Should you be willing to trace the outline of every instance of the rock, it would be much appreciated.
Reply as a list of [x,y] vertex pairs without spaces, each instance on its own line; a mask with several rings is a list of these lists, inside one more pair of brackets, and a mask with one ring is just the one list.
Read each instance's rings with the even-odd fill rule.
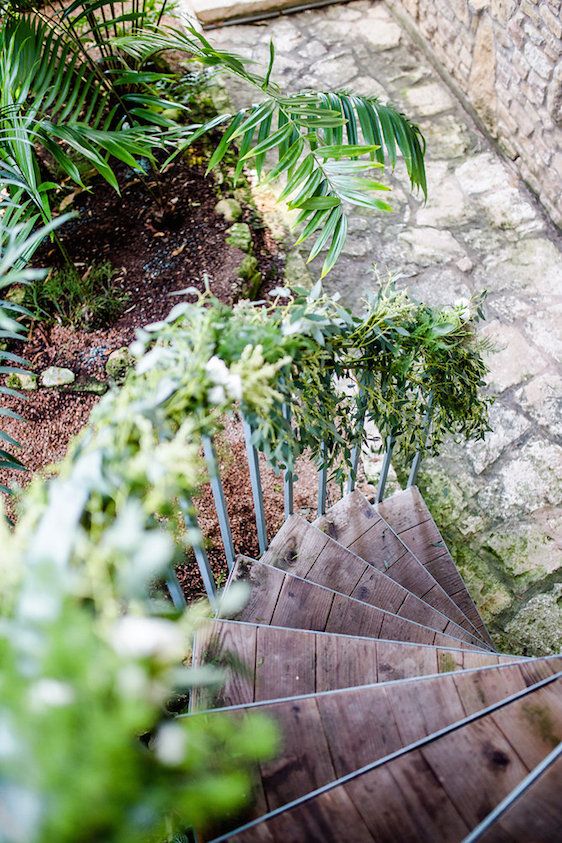
[[516,412],[501,402],[495,402],[490,411],[490,425],[492,429],[486,436],[484,440],[469,442],[466,446],[467,453],[476,473],[480,474],[484,471],[498,459],[507,447],[513,443],[529,429],[530,423],[523,414]]
[[313,64],[310,68],[310,70],[323,86],[330,88],[340,88],[344,85],[348,84],[357,74],[357,68],[352,54],[346,54],[335,57],[329,57],[321,60]]
[[512,326],[503,324],[498,321],[493,321],[485,326],[481,332],[498,348],[488,357],[487,362],[490,369],[489,382],[494,390],[501,392],[538,374],[545,367],[545,360],[531,345],[521,332]]
[[562,304],[549,301],[547,310],[535,310],[525,323],[526,333],[541,350],[557,361],[562,360]]
[[438,307],[448,307],[459,301],[468,301],[471,296],[471,289],[467,286],[465,276],[455,267],[433,266],[417,274],[416,278],[407,285],[416,300]]
[[495,131],[496,117],[496,72],[493,23],[486,14],[480,18],[475,38],[471,68],[468,84],[468,88],[471,102],[476,110],[481,116],[490,130]]
[[442,114],[427,122],[424,132],[431,153],[438,158],[456,158],[464,155],[475,142],[471,136],[466,125],[460,123],[455,114]]
[[18,305],[24,305],[26,297],[26,290],[24,285],[18,284],[10,286],[5,295],[5,299],[11,303]]
[[86,394],[103,395],[109,390],[109,384],[105,381],[98,380],[93,378],[88,380],[77,382],[69,386],[67,391],[72,392]]
[[399,235],[399,239],[409,244],[412,251],[412,259],[421,266],[430,266],[434,264],[446,263],[454,259],[458,259],[464,256],[464,249],[448,231],[442,231],[432,228],[421,227],[405,231]]
[[245,223],[234,223],[227,231],[227,235],[226,242],[230,245],[244,252],[250,252],[252,249],[252,238],[249,226]]
[[549,372],[534,378],[516,393],[516,397],[526,412],[553,435],[562,437],[562,377]]
[[547,506],[559,506],[562,501],[562,447],[543,439],[536,439],[527,442],[511,454],[494,477],[489,479],[486,485],[478,495],[479,506],[485,511],[492,512],[503,519],[514,518],[516,514],[533,513]]
[[475,208],[469,204],[454,175],[448,172],[446,161],[429,162],[427,168],[428,184],[432,186],[427,203],[418,210],[416,216],[416,221],[419,226],[447,227],[461,224],[475,215]]
[[426,84],[415,86],[406,92],[406,98],[410,106],[421,116],[429,116],[434,115],[452,108],[454,104],[452,99],[443,84],[431,82]]
[[562,584],[556,584],[551,591],[537,595],[530,600],[506,626],[506,633],[519,644],[519,652],[535,656],[541,656],[559,652],[562,648]]
[[545,238],[523,239],[513,245],[507,254],[500,255],[499,260],[493,262],[485,280],[485,284],[490,290],[494,289],[498,290],[510,288],[515,294],[529,290],[530,284],[534,287],[537,293],[551,296],[554,290],[562,290],[562,263],[560,259],[560,254],[555,244]]
[[[480,201],[486,210],[489,219],[493,226],[502,229],[514,229],[537,219],[537,214],[533,206],[523,198],[519,190],[514,187],[506,187],[483,196]],[[538,219],[536,227],[541,228],[542,224]]]
[[462,164],[456,168],[455,175],[463,191],[469,195],[478,194],[511,186],[511,178],[509,173],[498,157],[488,153],[483,153],[469,158]]
[[254,299],[260,288],[262,281],[261,273],[258,268],[258,263],[256,257],[252,255],[246,255],[239,267],[238,272],[238,277],[242,279],[243,283],[242,292],[242,297],[250,299]]
[[230,198],[225,198],[218,201],[214,209],[216,213],[224,217],[227,222],[232,223],[239,219],[242,214],[242,208],[240,204],[236,199]]
[[384,7],[375,7],[376,14],[372,14],[367,17],[362,19],[355,27],[358,34],[367,39],[371,45],[378,51],[383,51],[397,47],[400,43],[401,39],[401,29],[394,21]]
[[56,387],[63,386],[74,383],[75,379],[75,374],[70,369],[62,367],[52,366],[44,370],[41,374],[40,381],[42,386],[47,387]]
[[29,372],[31,373],[23,374],[12,373],[7,377],[6,384],[9,388],[18,389],[25,391],[34,391],[38,389],[38,378],[36,374]]
[[134,359],[126,345],[111,352],[105,364],[105,370],[110,380],[117,384],[123,383],[129,370],[134,366]]
[[286,256],[284,267],[284,286],[290,288],[297,286],[304,287],[308,289],[312,288],[313,281],[311,273],[302,254],[296,249],[291,249]]
[[459,270],[464,273],[470,272],[473,268],[473,264],[471,260],[467,257],[462,258],[458,261],[456,265]]

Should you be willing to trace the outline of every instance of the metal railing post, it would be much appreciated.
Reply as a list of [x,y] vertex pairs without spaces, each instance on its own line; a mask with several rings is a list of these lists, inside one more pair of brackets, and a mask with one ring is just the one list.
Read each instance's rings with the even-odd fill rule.
[[387,447],[383,458],[376,496],[376,502],[379,503],[383,500],[391,462],[394,446],[396,441],[394,436],[389,436],[387,440]]
[[[206,553],[202,544],[193,544],[193,551],[203,582],[209,600],[214,610],[216,607],[216,587],[211,567]],[[189,499],[181,498],[179,503],[186,527],[201,532],[198,523],[192,503]]]
[[327,474],[326,457],[327,447],[325,442],[322,442],[321,447],[321,452],[323,461],[323,465],[318,472],[318,497],[317,512],[318,516],[324,515],[326,511],[327,495]]
[[243,416],[242,421],[249,469],[257,532],[259,549],[261,554],[265,553],[268,545],[263,496],[259,463],[259,455],[252,441],[252,428]]
[[[284,516],[286,521],[293,513],[294,509],[293,480],[293,472],[286,469],[284,472]],[[291,422],[291,408],[287,401],[282,404],[282,413],[289,426]]]
[[180,584],[175,570],[171,570],[166,579],[166,585],[174,607],[179,610],[187,607],[187,602],[182,588]]
[[204,455],[208,466],[210,482],[213,497],[226,559],[229,572],[233,569],[235,562],[235,554],[232,536],[223,488],[220,477],[218,461],[212,439],[208,436],[204,435],[202,438]]
[[418,448],[413,458],[408,479],[406,489],[416,485],[418,474],[422,458],[430,431],[433,401],[433,395],[430,393],[428,400],[427,410],[425,415],[424,426],[423,445]]

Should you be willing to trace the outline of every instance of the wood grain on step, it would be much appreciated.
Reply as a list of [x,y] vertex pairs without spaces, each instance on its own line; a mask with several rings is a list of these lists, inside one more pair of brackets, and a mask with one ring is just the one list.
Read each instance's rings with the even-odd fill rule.
[[[429,571],[410,551],[404,542],[359,491],[355,490],[342,498],[324,515],[313,523],[327,535],[397,582],[413,594],[473,634],[478,634],[474,626],[457,604],[436,580]],[[409,495],[407,504],[411,503]]]
[[[549,684],[532,690],[471,721],[459,725],[420,745],[412,745],[348,780],[260,822],[255,826],[231,836],[239,843],[266,840],[276,843],[299,840],[294,833],[306,829],[306,840],[338,843],[342,840],[371,840],[380,843],[393,843],[397,841],[455,843],[461,839],[485,817],[527,776],[531,768],[550,753],[552,730],[529,729],[529,711],[542,711],[542,720],[557,730],[562,720],[562,681],[558,678]],[[425,684],[470,681],[475,674],[467,673],[408,683],[414,695]],[[519,667],[506,666],[490,669],[509,675]],[[378,686],[387,695],[400,686]],[[337,824],[331,827],[334,805],[338,809]],[[346,724],[342,722],[336,740],[341,739]],[[345,837],[341,838],[341,830],[346,827]],[[330,727],[323,722],[324,731]]]
[[361,601],[417,622],[438,631],[445,631],[449,634],[480,646],[479,639],[411,593],[401,585],[387,576],[298,516],[292,516],[283,526],[260,561],[315,583],[332,589]]
[[[221,692],[210,695],[202,689],[195,689],[191,706],[198,708],[237,704],[387,681],[496,664],[502,660],[496,654],[457,649],[441,649],[407,643],[331,633],[316,633],[312,631],[273,627],[249,623],[216,620],[197,635],[193,659],[195,666],[206,663],[217,664],[227,672],[227,681]],[[545,668],[533,667],[533,662],[526,663],[529,677],[545,678]]]

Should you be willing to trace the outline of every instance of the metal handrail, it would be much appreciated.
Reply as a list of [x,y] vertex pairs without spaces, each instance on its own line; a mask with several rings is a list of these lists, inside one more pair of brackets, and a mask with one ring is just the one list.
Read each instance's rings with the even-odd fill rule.
[[[208,470],[210,484],[225,556],[229,571],[234,569],[236,550],[233,539],[217,456],[212,438],[203,436],[203,450]],[[266,553],[268,541],[259,453],[253,442],[253,430],[247,419],[241,416],[249,472],[259,551],[260,555]],[[354,431],[354,443],[351,453],[351,464],[347,482],[347,493],[354,490],[356,481],[366,416],[366,410],[361,400],[358,422]],[[194,554],[210,603],[216,604],[217,589],[209,560],[202,543],[194,543]],[[328,481],[328,443],[323,441],[320,448],[322,463],[318,471],[317,512],[320,517],[326,513]],[[378,504],[384,500],[392,458],[397,437],[392,435],[387,438],[375,499]],[[433,400],[430,394],[425,421],[425,431],[422,444],[416,452],[412,462],[406,488],[415,485],[422,457],[430,432]],[[294,513],[294,476],[292,468],[285,468],[283,474],[284,520]],[[186,500],[179,502],[186,526],[200,531],[192,501]],[[183,596],[177,577],[171,574],[166,581],[175,606],[181,609]],[[282,414],[288,425],[291,425],[291,405],[287,402],[282,405]]]

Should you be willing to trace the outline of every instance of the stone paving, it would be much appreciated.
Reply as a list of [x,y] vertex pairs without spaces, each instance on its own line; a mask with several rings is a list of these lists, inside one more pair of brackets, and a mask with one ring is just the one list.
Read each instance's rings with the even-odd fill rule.
[[[415,296],[434,303],[451,303],[487,288],[489,292],[485,332],[500,349],[491,358],[490,388],[498,395],[492,413],[493,433],[482,443],[463,445],[450,443],[443,455],[426,463],[420,482],[499,644],[514,651],[540,653],[562,648],[562,367],[562,269],[559,237],[523,184],[475,126],[420,50],[399,26],[382,3],[360,0],[268,20],[265,24],[224,27],[209,34],[215,44],[265,62],[270,37],[277,49],[276,80],[288,91],[310,86],[375,94],[400,106],[418,121],[428,141],[428,177],[430,198],[426,204],[410,194],[402,168],[386,176],[393,189],[393,214],[381,215],[360,210],[350,213],[350,234],[343,258],[326,280],[328,290],[338,290],[346,302],[356,307],[364,293],[376,285],[372,264],[381,276],[397,273]],[[236,104],[248,102],[247,94],[233,81],[228,92]],[[298,255],[289,262],[299,267]]]

